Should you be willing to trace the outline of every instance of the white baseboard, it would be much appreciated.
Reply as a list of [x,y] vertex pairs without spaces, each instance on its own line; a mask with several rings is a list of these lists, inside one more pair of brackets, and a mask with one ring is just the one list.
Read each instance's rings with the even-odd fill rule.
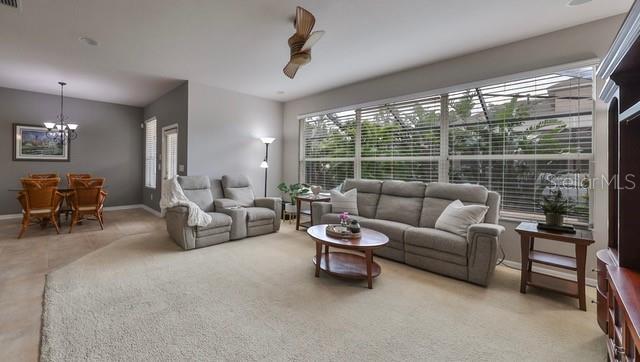
[[141,204],[137,206],[152,214],[155,216],[160,217],[162,217],[161,213],[158,211],[146,205],[142,204]]
[[6,214],[4,215],[0,215],[0,220],[4,220],[15,219],[22,218],[22,214]]
[[[573,274],[537,266],[533,266],[532,271],[539,272],[561,278],[574,281],[576,280],[576,276]],[[521,264],[522,263],[508,260],[504,260],[503,265],[514,269],[521,270]],[[593,287],[596,287],[597,283],[596,279],[590,278],[586,278],[585,281],[586,285]]]
[[[143,204],[134,204],[130,205],[109,206],[104,208],[105,211],[112,211],[132,209],[142,209],[154,215],[154,216],[161,217],[160,212]],[[22,214],[6,214],[4,215],[0,215],[0,220],[18,219],[22,218]]]

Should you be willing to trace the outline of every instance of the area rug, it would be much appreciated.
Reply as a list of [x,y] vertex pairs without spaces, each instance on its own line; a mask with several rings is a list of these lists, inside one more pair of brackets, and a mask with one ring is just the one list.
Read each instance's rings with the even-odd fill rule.
[[45,287],[41,351],[41,361],[179,361],[194,360],[405,361],[409,360],[468,361],[601,361],[605,359],[604,336],[597,326],[593,307],[587,312],[578,310],[573,300],[534,290],[526,295],[518,293],[518,272],[499,267],[491,286],[484,288],[381,259],[382,275],[374,281],[374,290],[366,289],[366,283],[341,280],[325,275],[315,279],[312,258],[315,248],[304,233],[286,227],[281,232],[184,252],[173,244],[162,230],[117,241],[49,275]]

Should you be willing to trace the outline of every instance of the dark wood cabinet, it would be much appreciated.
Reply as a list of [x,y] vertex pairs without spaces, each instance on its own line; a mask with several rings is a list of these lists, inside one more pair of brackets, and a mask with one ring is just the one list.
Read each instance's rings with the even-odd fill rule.
[[640,2],[636,0],[615,38],[611,47],[598,68],[597,75],[606,81],[599,98],[609,103],[608,114],[608,178],[610,182],[608,192],[608,249],[597,252],[598,269],[597,308],[597,321],[607,336],[607,348],[609,361],[640,361],[640,223],[638,219],[640,212],[640,153],[638,149],[640,142]]

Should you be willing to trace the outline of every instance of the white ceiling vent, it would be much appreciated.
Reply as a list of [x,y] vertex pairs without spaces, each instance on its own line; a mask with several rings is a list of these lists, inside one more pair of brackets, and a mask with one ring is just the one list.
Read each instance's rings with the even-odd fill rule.
[[20,3],[22,1],[18,0],[0,0],[0,4],[3,5],[17,9],[19,9]]

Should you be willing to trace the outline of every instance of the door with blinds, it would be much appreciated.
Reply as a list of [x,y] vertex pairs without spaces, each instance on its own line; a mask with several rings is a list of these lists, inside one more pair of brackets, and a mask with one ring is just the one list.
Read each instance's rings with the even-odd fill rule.
[[178,168],[178,126],[174,124],[174,125],[163,127],[162,138],[163,149],[162,158],[162,172],[163,180],[167,180],[177,176]]

